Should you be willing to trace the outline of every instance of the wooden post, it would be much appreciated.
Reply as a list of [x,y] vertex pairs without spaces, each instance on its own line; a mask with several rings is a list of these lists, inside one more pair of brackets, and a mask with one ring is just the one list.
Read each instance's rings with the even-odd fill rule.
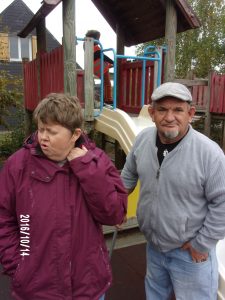
[[[154,89],[157,88],[157,82],[158,76],[158,72],[162,72],[162,59],[163,51],[162,47],[157,47],[156,50],[157,51],[159,52],[161,58],[161,62],[160,67],[159,69],[159,65],[158,61],[155,61],[154,64]],[[158,58],[158,56],[156,55],[154,56]]]
[[[116,27],[117,45],[116,53],[122,55],[124,55],[124,40],[122,32],[120,29],[120,27],[117,23]],[[117,106],[121,105],[120,104],[121,99],[119,99],[120,83],[120,76],[121,64],[121,60],[120,58],[117,62],[117,85],[116,89],[117,95]]]
[[115,140],[115,165],[118,170],[122,170],[126,160],[126,155],[117,140]]
[[42,19],[39,23],[36,28],[37,42],[37,51],[42,52],[40,51],[45,52],[46,50],[46,32],[45,19],[46,18]]
[[27,137],[31,134],[33,130],[32,131],[33,127],[32,129],[33,125],[32,127],[33,122],[32,124],[33,117],[32,119],[33,114],[29,109],[28,111],[25,107],[25,120],[24,118],[25,126],[25,137]]
[[[32,112],[29,110],[25,108],[24,107],[25,119],[24,117],[25,133],[25,137],[28,137],[32,132]],[[27,58],[22,58],[23,68],[24,71],[25,64],[28,63],[29,59]],[[24,90],[24,97],[25,95],[25,88]],[[25,99],[24,102],[25,104]]]
[[176,12],[174,0],[166,0],[166,22],[165,35],[165,39],[167,47],[167,51],[165,65],[165,73],[164,80],[165,82],[172,81],[174,80],[175,76],[175,55],[176,43],[177,23],[177,12]]
[[214,71],[210,71],[208,77],[208,84],[207,99],[206,110],[204,124],[204,134],[210,138],[211,134],[211,121],[210,104],[211,87],[211,80],[213,72]]
[[84,88],[85,102],[85,106],[84,115],[85,121],[93,121],[94,119],[94,90],[93,69],[93,46],[94,48],[93,42],[93,38],[86,38],[85,41],[84,65],[85,72],[84,75]]
[[63,42],[64,64],[64,92],[69,94],[72,96],[76,96],[77,94],[77,89],[76,66],[76,58],[75,35],[75,0],[64,0],[62,1],[63,5]]
[[41,89],[40,70],[40,55],[45,52],[46,52],[46,33],[45,18],[39,22],[39,23],[36,28],[37,42],[37,54],[36,58],[37,66],[37,75],[38,93],[38,101],[42,100],[41,99]]

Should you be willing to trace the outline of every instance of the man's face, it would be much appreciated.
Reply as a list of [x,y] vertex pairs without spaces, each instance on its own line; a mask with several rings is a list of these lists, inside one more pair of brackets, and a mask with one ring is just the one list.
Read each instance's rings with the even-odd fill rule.
[[156,125],[158,132],[159,137],[162,143],[173,143],[179,141],[186,134],[188,130],[188,126],[192,119],[195,113],[195,108],[191,106],[186,102],[173,97],[166,97],[162,99],[155,102],[154,105],[149,108],[149,113]]

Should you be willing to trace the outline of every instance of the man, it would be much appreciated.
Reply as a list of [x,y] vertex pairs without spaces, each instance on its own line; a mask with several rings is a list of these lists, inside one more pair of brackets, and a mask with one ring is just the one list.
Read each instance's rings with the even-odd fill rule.
[[193,129],[190,123],[195,113],[195,109],[192,105],[192,96],[188,89],[182,84],[169,82],[161,85],[152,93],[152,104],[149,108],[149,113],[155,123],[156,127],[146,128],[138,135],[131,151],[128,155],[122,174],[122,179],[129,192],[133,190],[139,178],[141,185],[140,194],[137,212],[137,217],[140,229],[144,234],[147,240],[147,270],[145,280],[146,300],[163,300],[170,299],[173,289],[177,300],[217,300],[218,274],[215,249],[217,241],[225,236],[225,157],[218,145],[200,133]]

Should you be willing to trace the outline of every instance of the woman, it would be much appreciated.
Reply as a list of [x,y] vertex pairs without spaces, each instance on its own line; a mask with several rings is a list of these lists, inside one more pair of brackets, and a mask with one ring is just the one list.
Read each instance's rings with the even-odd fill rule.
[[12,297],[17,300],[98,300],[111,285],[111,273],[108,256],[101,228],[101,224],[114,225],[122,222],[126,213],[127,196],[121,181],[119,174],[105,153],[88,140],[81,130],[83,120],[81,108],[78,100],[63,94],[50,94],[40,102],[34,112],[34,116],[38,129],[25,143],[23,148],[18,151],[8,159],[0,175],[0,261],[4,269],[4,273],[12,278]]

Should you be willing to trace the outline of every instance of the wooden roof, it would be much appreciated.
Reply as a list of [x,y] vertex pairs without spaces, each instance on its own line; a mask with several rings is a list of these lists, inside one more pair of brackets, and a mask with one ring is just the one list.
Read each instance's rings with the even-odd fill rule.
[[48,1],[46,0],[42,5],[40,8],[29,22],[18,34],[19,37],[25,38],[39,23],[39,22],[47,16],[61,1],[61,0]]
[[[91,0],[115,32],[118,25],[123,36],[125,46],[130,46],[154,40],[165,36],[166,6],[166,0],[95,0]],[[200,27],[200,22],[186,0],[174,0],[178,18],[177,23],[177,32],[181,32]],[[55,0],[49,1],[45,0],[42,6],[27,25],[18,35],[24,37],[37,26],[40,20],[45,17],[58,5],[61,0]]]
[[[119,25],[120,29],[123,33],[125,46],[129,46],[154,40],[165,36],[166,6],[166,0],[92,0],[92,1],[116,33],[116,26]],[[177,23],[177,32],[181,32],[200,27],[200,22],[192,9],[186,0],[174,0],[178,18]]]

